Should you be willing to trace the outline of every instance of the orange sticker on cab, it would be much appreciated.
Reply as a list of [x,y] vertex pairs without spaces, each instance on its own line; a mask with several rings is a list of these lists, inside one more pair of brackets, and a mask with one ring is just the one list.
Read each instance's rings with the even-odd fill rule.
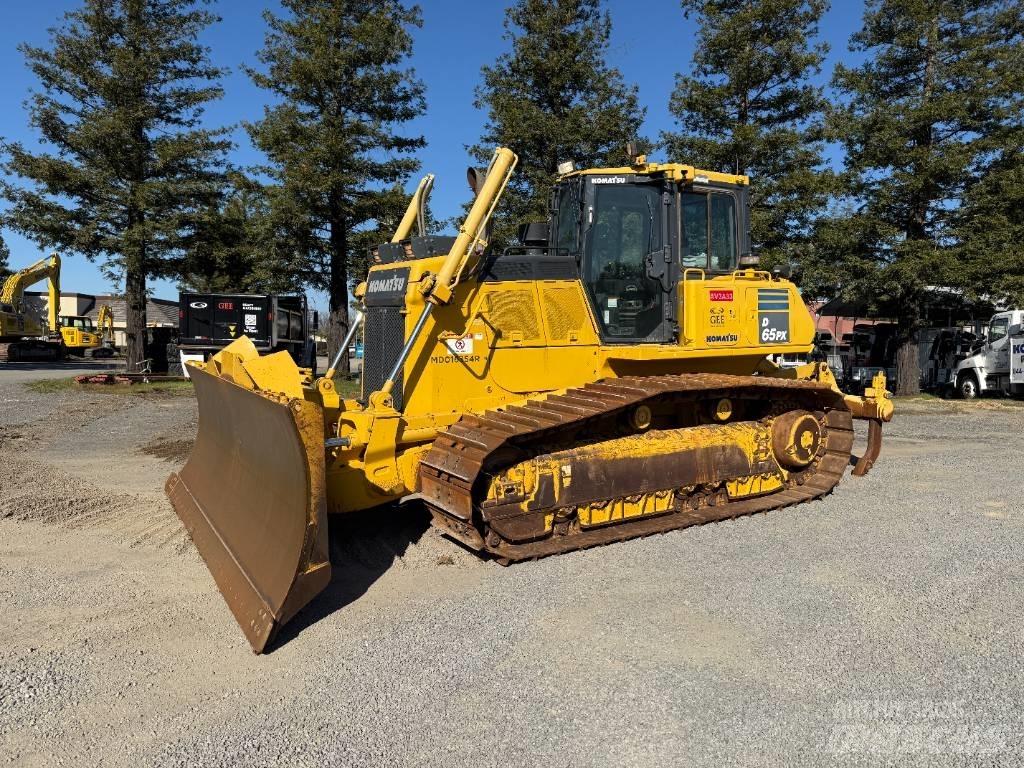
[[710,290],[709,295],[710,301],[715,302],[730,302],[734,301],[733,290]]

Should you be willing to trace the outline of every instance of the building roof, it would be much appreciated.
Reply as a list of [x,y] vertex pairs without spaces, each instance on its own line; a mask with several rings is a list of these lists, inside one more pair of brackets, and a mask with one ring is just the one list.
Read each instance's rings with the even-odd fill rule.
[[[178,316],[178,303],[170,300],[148,297],[146,305],[147,326],[177,327],[179,323]],[[123,327],[126,321],[127,311],[126,303],[123,297],[108,295],[97,295],[93,306],[85,315],[96,321],[98,314],[99,308],[104,305],[110,306],[113,316],[115,327]]]
[[[112,310],[115,327],[121,328],[125,327],[127,311],[124,297],[108,294],[93,295],[85,293],[61,292],[62,297],[92,298],[91,308],[83,315],[97,321],[99,308],[107,304]],[[178,301],[147,297],[146,308],[147,327],[178,327]],[[30,307],[41,313],[46,311],[47,295],[41,292],[25,292]]]

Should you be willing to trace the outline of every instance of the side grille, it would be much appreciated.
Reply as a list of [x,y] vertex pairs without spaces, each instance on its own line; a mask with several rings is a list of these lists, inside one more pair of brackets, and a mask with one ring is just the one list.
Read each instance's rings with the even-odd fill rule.
[[[365,310],[364,329],[364,351],[362,377],[362,398],[364,402],[371,393],[380,389],[403,348],[405,337],[405,321],[401,306],[367,306]],[[403,380],[405,374],[402,370],[391,392],[396,409],[401,410],[404,405]]]
[[550,341],[565,341],[569,339],[570,333],[580,333],[589,319],[586,312],[579,289],[574,287],[545,287],[542,291],[546,319]]
[[504,335],[518,330],[526,340],[536,340],[540,338],[540,327],[532,289],[509,289],[499,292],[493,292],[488,295],[489,318],[494,328]]

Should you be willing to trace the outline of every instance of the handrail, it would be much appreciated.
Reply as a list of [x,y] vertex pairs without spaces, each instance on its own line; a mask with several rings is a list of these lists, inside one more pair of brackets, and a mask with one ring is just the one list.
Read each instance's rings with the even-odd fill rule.
[[704,269],[695,267],[689,267],[684,269],[683,274],[683,281],[685,282],[688,278],[689,273],[693,272],[695,273],[699,273],[699,280],[704,281],[706,280],[706,274]]

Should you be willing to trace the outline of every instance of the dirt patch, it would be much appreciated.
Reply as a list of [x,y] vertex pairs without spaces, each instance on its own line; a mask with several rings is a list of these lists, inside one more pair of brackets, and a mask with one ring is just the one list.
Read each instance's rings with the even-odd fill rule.
[[169,461],[178,462],[184,462],[187,458],[192,449],[194,441],[190,439],[176,440],[168,440],[164,438],[157,438],[156,440],[142,447],[141,452],[145,454]]
[[[114,427],[137,427],[143,435],[162,415],[156,403],[148,404],[143,400],[99,397],[69,389],[46,393],[39,403],[27,403],[27,411],[41,416],[19,425],[0,425],[0,519],[41,522],[72,530],[99,528],[109,531],[116,542],[130,546],[165,547],[182,553],[192,545],[162,492],[162,481],[128,483],[146,468],[125,461],[131,450],[129,441],[120,438]],[[3,388],[3,394],[17,396],[28,388]]]
[[180,522],[163,496],[117,492],[96,486],[81,478],[70,475],[53,466],[45,466],[35,459],[5,455],[0,463],[0,485],[5,491],[0,498],[0,517],[24,521],[38,521],[69,529],[100,527],[111,532],[117,540],[129,546],[148,546],[184,552],[191,548],[191,544]]

